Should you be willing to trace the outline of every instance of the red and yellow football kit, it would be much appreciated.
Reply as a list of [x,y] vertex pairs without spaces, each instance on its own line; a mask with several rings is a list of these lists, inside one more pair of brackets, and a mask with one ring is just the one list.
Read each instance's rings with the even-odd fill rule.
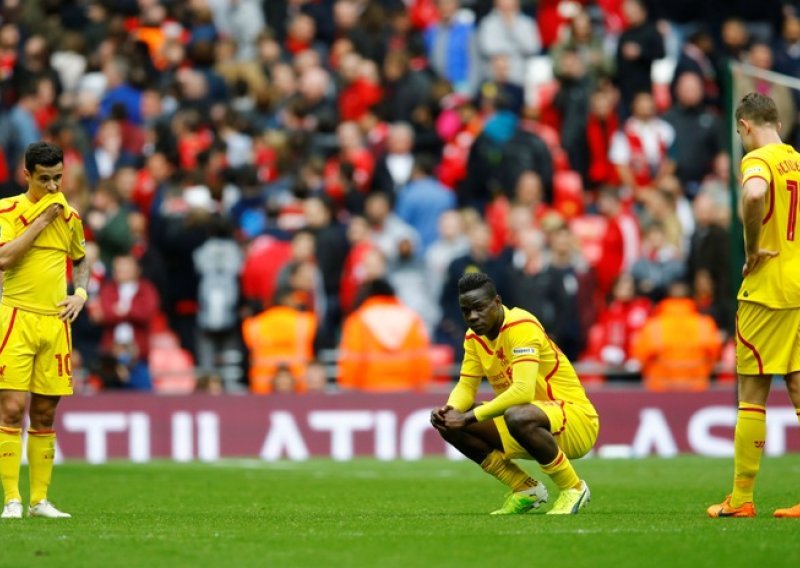
[[588,398],[572,365],[548,336],[535,316],[521,308],[504,308],[505,318],[499,334],[494,341],[468,330],[464,341],[465,354],[460,373],[459,381],[451,393],[447,404],[464,413],[473,406],[478,388],[483,377],[487,378],[496,395],[494,399],[473,409],[479,422],[493,418],[501,436],[506,457],[532,459],[509,433],[503,418],[505,410],[518,404],[534,404],[545,412],[550,420],[551,430],[559,446],[569,458],[578,458],[589,452],[596,442],[599,426],[598,415]]
[[16,264],[5,271],[0,306],[0,389],[29,391],[39,394],[59,396],[72,394],[71,351],[71,332],[69,323],[57,318],[61,309],[57,304],[65,299],[67,292],[67,257],[77,261],[85,256],[83,224],[76,211],[66,203],[62,193],[47,194],[34,205],[24,194],[0,201],[0,246],[20,236],[40,213],[54,202],[63,205],[63,213],[41,232],[31,247]]
[[800,206],[800,156],[791,145],[769,144],[746,154],[741,163],[743,183],[754,178],[762,178],[769,186],[759,244],[759,248],[778,252],[777,256],[765,260],[756,269],[744,278],[737,297],[739,304],[737,315],[737,372],[747,375],[782,375],[800,369],[800,228],[798,224],[798,210]]

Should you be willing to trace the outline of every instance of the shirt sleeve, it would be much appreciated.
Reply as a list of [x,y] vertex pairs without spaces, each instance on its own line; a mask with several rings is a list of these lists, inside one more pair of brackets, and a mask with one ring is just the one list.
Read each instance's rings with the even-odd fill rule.
[[509,361],[511,371],[512,383],[510,387],[491,401],[475,409],[475,415],[478,421],[482,421],[502,415],[510,407],[522,404],[528,404],[534,400],[539,371],[540,353],[547,339],[542,329],[533,322],[526,322],[509,329],[511,350]]
[[14,220],[8,213],[0,213],[0,246],[11,241],[17,236],[16,234]]
[[465,412],[471,408],[474,403],[478,388],[484,375],[484,371],[479,358],[475,350],[474,341],[464,341],[464,350],[465,354],[462,363],[458,382],[452,391],[448,399],[447,404],[460,412]]
[[85,255],[85,236],[82,221],[76,216],[71,221],[73,225],[72,239],[70,243],[69,257],[76,261],[82,259]]
[[741,164],[742,184],[753,178],[762,178],[768,185],[772,180],[772,174],[766,162],[761,157],[755,156],[751,153],[744,157]]

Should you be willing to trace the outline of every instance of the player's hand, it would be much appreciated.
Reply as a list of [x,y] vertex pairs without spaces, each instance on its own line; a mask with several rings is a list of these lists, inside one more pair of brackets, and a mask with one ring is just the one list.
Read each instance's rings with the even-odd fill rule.
[[40,215],[38,218],[41,218],[46,225],[48,225],[62,214],[63,206],[57,203],[53,203],[46,208]]
[[742,271],[742,275],[743,277],[755,271],[758,266],[764,261],[778,256],[779,252],[763,249],[759,249],[756,253],[752,254],[748,253]]
[[452,406],[446,405],[435,409],[431,413],[431,423],[437,430],[442,431],[446,430],[445,425],[445,416],[449,411],[453,410]]
[[58,306],[63,308],[59,315],[59,317],[62,321],[73,322],[81,311],[86,301],[80,295],[71,295],[66,297],[66,299],[58,303]]
[[474,415],[472,411],[465,413],[452,409],[445,413],[443,428],[445,430],[458,430],[463,428],[475,421]]

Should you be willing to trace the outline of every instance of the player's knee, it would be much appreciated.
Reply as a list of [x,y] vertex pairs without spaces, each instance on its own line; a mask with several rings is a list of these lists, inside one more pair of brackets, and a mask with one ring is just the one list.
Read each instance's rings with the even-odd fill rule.
[[508,428],[511,433],[520,432],[527,428],[542,426],[542,421],[539,414],[543,414],[539,409],[532,405],[520,405],[508,408],[504,414],[504,419]]
[[0,423],[5,426],[19,428],[21,427],[24,415],[24,404],[20,404],[15,401],[5,401],[2,406],[2,419],[0,419]]
[[55,408],[31,408],[30,419],[31,427],[36,430],[45,429],[52,429],[55,419]]

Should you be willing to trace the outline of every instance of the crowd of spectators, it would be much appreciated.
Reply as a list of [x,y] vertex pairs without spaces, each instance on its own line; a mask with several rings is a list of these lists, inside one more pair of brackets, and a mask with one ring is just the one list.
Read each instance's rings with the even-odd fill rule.
[[[165,349],[181,350],[204,388],[269,392],[320,390],[340,376],[342,388],[381,390],[421,388],[437,373],[430,361],[458,362],[465,329],[454,284],[465,271],[489,273],[506,303],[532,310],[571,360],[594,364],[596,380],[642,371],[646,384],[668,389],[676,352],[689,375],[709,375],[732,341],[735,284],[731,264],[729,169],[723,118],[723,69],[729,59],[796,76],[800,73],[800,20],[791,2],[730,0],[188,0],[8,0],[0,9],[0,193],[7,197],[25,189],[20,158],[27,144],[45,138],[65,149],[64,194],[84,218],[92,271],[90,302],[74,329],[75,362],[89,388],[154,388]],[[797,93],[771,83],[741,80],[736,89],[765,91],[779,102],[786,141],[798,139]],[[671,61],[670,79],[653,83],[653,65]]]

